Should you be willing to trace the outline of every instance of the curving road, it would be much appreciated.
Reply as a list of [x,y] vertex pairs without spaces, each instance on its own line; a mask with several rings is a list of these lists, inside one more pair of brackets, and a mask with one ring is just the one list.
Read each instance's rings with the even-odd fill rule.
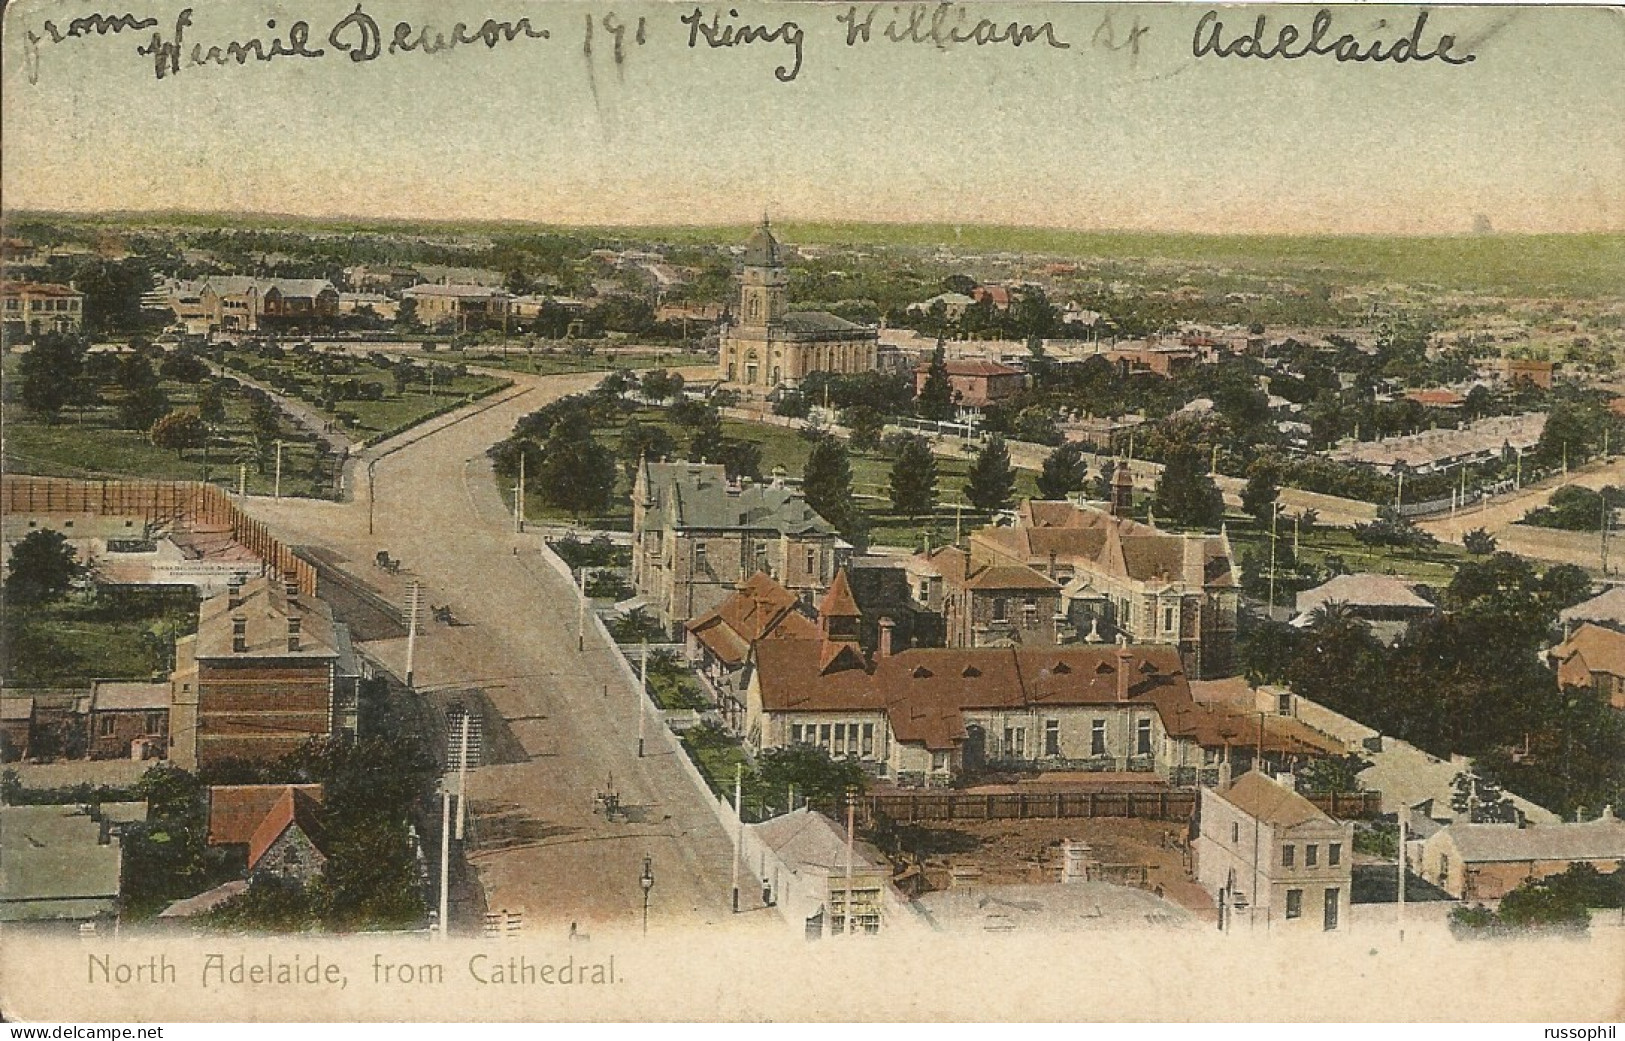
[[[589,630],[584,651],[578,651],[575,586],[545,560],[538,534],[516,534],[483,453],[510,432],[516,419],[554,398],[591,387],[603,374],[536,377],[510,373],[515,388],[375,448],[373,534],[369,535],[366,467],[358,469],[353,503],[251,499],[247,509],[292,544],[318,547],[344,570],[401,604],[408,572],[424,584],[426,602],[451,605],[458,625],[426,624],[415,648],[414,681],[423,691],[481,689],[503,722],[504,763],[471,770],[470,800],[482,844],[469,853],[480,891],[463,904],[465,928],[471,904],[524,912],[526,929],[633,928],[642,916],[642,859],[651,857],[656,881],[650,900],[650,925],[763,921],[750,870],[742,870],[743,914],[731,912],[732,844],[713,811],[649,720],[648,756],[637,757],[637,693],[616,660],[617,652]],[[594,810],[594,795],[612,780],[633,819],[612,824]],[[398,675],[405,675],[405,640],[366,645]],[[391,577],[371,564],[380,548],[404,562],[407,572]]]

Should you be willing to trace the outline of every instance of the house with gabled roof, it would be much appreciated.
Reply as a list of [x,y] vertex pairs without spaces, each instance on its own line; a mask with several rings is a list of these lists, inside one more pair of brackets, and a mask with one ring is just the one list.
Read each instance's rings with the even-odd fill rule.
[[1200,797],[1198,835],[1193,845],[1197,880],[1214,898],[1220,910],[1220,928],[1300,928],[1334,931],[1348,921],[1353,879],[1353,824],[1333,819],[1296,791],[1290,777],[1276,779],[1254,770],[1221,788],[1203,787]]
[[1588,687],[1607,700],[1614,709],[1625,710],[1625,633],[1589,622],[1582,624],[1563,641],[1548,652],[1548,661],[1555,672],[1560,685]]
[[1588,864],[1604,874],[1618,872],[1625,863],[1625,825],[1608,806],[1597,820],[1527,825],[1452,823],[1430,836],[1423,844],[1418,873],[1457,898],[1467,900],[1497,900],[1526,881],[1561,874],[1576,864]]
[[327,279],[272,279],[233,275],[212,275],[196,283],[197,308],[213,329],[251,331],[309,325],[316,320],[335,318],[339,312],[339,293]]
[[691,621],[711,614],[756,572],[762,572],[809,605],[828,587],[851,548],[798,492],[776,483],[732,484],[720,464],[644,462],[638,468],[633,491],[633,585],[661,626],[680,634]]
[[1186,673],[1194,678],[1211,679],[1233,673],[1240,581],[1227,534],[1169,533],[1128,517],[1130,483],[1126,466],[1118,466],[1112,505],[1106,509],[1063,501],[1027,500],[1018,507],[1013,526],[988,526],[970,534],[969,551],[972,567],[987,565],[1024,566],[1059,584],[1059,612],[1066,621],[1057,634],[1061,641],[1112,642],[1122,639],[1133,644],[1165,644],[1178,648]]
[[971,553],[950,545],[921,553],[914,558],[915,572],[928,576],[925,593],[927,607],[941,615],[947,647],[1018,646],[1054,646],[1057,642],[1056,618],[1059,608],[1061,586],[1056,581],[1029,567],[997,560],[977,562]]
[[240,864],[250,876],[274,876],[306,882],[318,875],[325,860],[326,832],[319,817],[324,795],[321,785],[252,784],[211,786],[208,790],[208,845],[220,847],[241,857]]

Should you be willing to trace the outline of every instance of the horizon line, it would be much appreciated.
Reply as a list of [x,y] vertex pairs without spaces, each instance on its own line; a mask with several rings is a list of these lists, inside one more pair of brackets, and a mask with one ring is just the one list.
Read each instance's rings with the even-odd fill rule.
[[[0,222],[44,218],[68,219],[273,220],[329,224],[517,227],[541,230],[627,231],[731,229],[756,225],[757,219],[743,216],[739,221],[601,222],[565,223],[518,217],[423,217],[346,214],[320,214],[273,210],[110,209],[0,208]],[[1423,232],[1407,231],[1211,231],[1141,227],[1083,227],[1037,224],[1014,224],[980,220],[954,221],[936,219],[892,220],[789,217],[773,220],[781,226],[877,228],[939,228],[1113,236],[1169,236],[1223,239],[1426,239],[1431,240],[1562,237],[1567,238],[1625,236],[1625,228],[1577,230],[1472,230]]]

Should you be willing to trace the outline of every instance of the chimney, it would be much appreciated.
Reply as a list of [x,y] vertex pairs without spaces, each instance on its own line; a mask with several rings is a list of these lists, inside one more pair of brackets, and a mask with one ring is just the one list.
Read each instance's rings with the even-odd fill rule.
[[1119,463],[1114,471],[1111,489],[1110,512],[1116,518],[1128,518],[1131,509],[1133,490],[1132,476],[1126,463]]
[[110,844],[111,828],[112,822],[104,817],[99,820],[98,839],[98,845],[106,846]]
[[1057,571],[1057,553],[1051,550],[1048,555],[1047,577],[1051,579],[1052,581],[1056,579]]
[[298,616],[290,616],[287,620],[287,649],[291,652],[301,651],[302,619]]
[[886,658],[891,656],[893,652],[893,644],[895,623],[890,617],[883,617],[878,621],[879,635],[877,658]]
[[234,573],[228,582],[228,608],[234,610],[241,607],[243,603],[242,591],[243,585],[243,576],[239,573]]
[[233,653],[246,653],[247,647],[246,618],[240,616],[232,618],[233,632]]
[[285,597],[290,600],[296,600],[300,593],[297,572],[290,570],[283,573]]
[[1116,661],[1117,695],[1119,701],[1126,701],[1130,699],[1131,671],[1134,658],[1125,644],[1119,644],[1116,650]]

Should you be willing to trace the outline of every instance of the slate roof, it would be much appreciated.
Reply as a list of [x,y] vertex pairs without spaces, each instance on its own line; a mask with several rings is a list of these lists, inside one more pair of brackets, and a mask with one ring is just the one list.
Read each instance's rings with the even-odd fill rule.
[[718,464],[674,463],[645,463],[646,492],[652,504],[645,510],[644,528],[772,531],[781,534],[834,534],[834,527],[809,506],[798,491],[766,484],[749,484],[735,492],[729,488],[724,468]]
[[[1168,533],[1129,518],[1118,518],[1106,511],[1062,501],[1029,500],[1019,507],[1014,527],[987,527],[972,533],[973,543],[1036,568],[1046,567],[1050,558],[1077,571],[1095,571],[1144,582],[1185,580],[1185,536]],[[1205,586],[1223,588],[1233,585],[1230,554],[1224,535],[1201,535],[1200,580]]]
[[1560,620],[1565,623],[1577,621],[1589,621],[1618,624],[1625,624],[1625,586],[1615,584],[1599,595],[1568,608],[1560,612]]
[[1309,614],[1328,603],[1342,603],[1354,608],[1365,607],[1411,609],[1421,612],[1434,610],[1434,605],[1414,592],[1410,585],[1392,576],[1369,573],[1357,573],[1336,576],[1319,586],[1299,593],[1296,599],[1296,607],[1299,617],[1292,620],[1294,625],[1305,625]]
[[839,335],[846,337],[863,335],[876,336],[876,332],[868,327],[823,311],[798,311],[787,311],[778,321],[778,326],[792,335]]
[[[116,838],[104,845],[99,842],[101,825],[76,804],[62,805],[0,806],[0,830],[5,842],[0,854],[0,921],[91,918],[112,911],[120,891],[121,845]],[[145,818],[145,802],[103,804],[100,810],[114,820],[136,820]]]
[[778,267],[783,265],[782,250],[776,238],[771,231],[768,220],[764,218],[747,241],[742,261],[745,265],[759,267]]
[[171,690],[168,682],[134,682],[98,680],[92,684],[91,711],[131,711],[169,709],[171,701]]
[[[832,873],[844,873],[846,862],[846,835],[844,829],[829,817],[804,807],[749,826],[757,837],[794,873],[810,869]],[[856,841],[853,850],[854,871],[882,870],[889,876],[891,867],[880,852],[867,842]]]
[[403,295],[418,297],[472,298],[485,299],[497,297],[505,297],[509,295],[502,289],[479,285],[426,283],[410,287],[403,291]]
[[329,291],[337,293],[336,288],[326,279],[270,279],[236,275],[213,275],[205,278],[197,284],[197,291],[201,294],[205,288],[211,289],[219,296],[241,296],[253,291],[263,296],[274,287],[282,297],[315,297]]
[[1308,800],[1283,784],[1278,783],[1255,771],[1248,773],[1217,794],[1233,806],[1261,822],[1282,827],[1291,827],[1310,822],[1332,823],[1332,819]]
[[1508,824],[1475,824],[1452,823],[1441,832],[1449,836],[1463,861],[1475,863],[1545,860],[1561,861],[1614,860],[1625,861],[1625,824],[1610,813],[1597,820],[1581,823],[1538,824],[1523,828]]
[[[290,599],[282,582],[268,577],[249,580],[241,587],[239,606],[232,607],[233,594],[228,591],[209,598],[200,606],[194,656],[201,659],[269,657],[315,659],[339,657],[331,608],[315,595],[302,594]],[[288,621],[291,616],[300,618],[300,650],[288,650]],[[237,617],[246,621],[246,651],[234,652],[234,621]]]

